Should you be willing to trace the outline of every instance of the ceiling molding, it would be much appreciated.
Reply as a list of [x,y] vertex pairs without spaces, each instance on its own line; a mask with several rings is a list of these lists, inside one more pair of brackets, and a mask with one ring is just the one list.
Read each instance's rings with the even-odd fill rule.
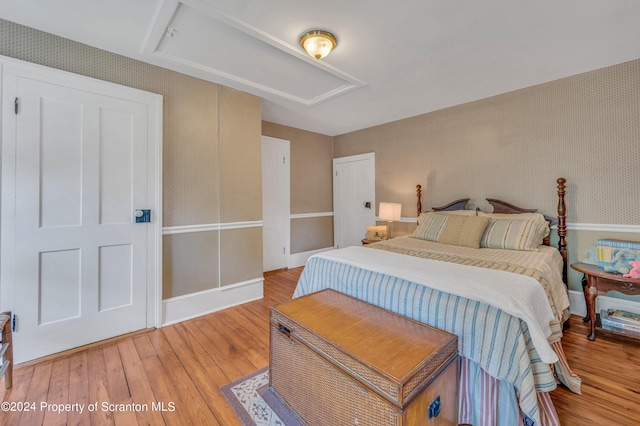
[[[279,98],[307,106],[313,106],[363,87],[366,83],[324,62],[310,57],[297,46],[292,45],[246,22],[236,18],[200,0],[164,0],[158,9],[150,27],[141,49],[141,53],[158,57],[168,61],[210,74],[213,81],[220,79],[232,82],[240,86],[234,87],[275,101]],[[162,51],[161,46],[166,37],[172,37],[175,30],[171,27],[182,5],[249,36],[258,42],[274,47],[300,62],[300,66],[310,65],[334,80],[334,84],[326,90],[312,96],[305,96],[293,91],[284,90],[273,85],[240,76],[235,73],[192,59],[183,57],[177,54]]]

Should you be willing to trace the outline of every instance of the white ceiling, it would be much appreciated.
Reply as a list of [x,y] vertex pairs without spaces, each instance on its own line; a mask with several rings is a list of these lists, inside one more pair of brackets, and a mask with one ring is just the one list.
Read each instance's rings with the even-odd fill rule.
[[[0,18],[15,22],[87,44],[251,93],[263,98],[263,119],[332,136],[428,112],[619,63],[640,57],[640,0],[401,0],[326,0],[319,2],[294,0],[0,0]],[[311,29],[326,29],[338,37],[338,47],[320,62],[305,55],[298,43],[299,35]]]

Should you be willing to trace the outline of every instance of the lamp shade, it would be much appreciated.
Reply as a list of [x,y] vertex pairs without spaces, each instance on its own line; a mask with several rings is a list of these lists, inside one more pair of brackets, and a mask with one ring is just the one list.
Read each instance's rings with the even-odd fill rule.
[[380,202],[379,207],[379,218],[383,220],[392,221],[399,221],[401,218],[401,204],[397,203]]

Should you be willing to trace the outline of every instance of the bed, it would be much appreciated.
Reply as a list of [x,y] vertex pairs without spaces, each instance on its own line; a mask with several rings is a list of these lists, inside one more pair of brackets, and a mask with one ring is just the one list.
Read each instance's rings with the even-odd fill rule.
[[[319,254],[309,257],[292,297],[297,297],[327,288],[331,288],[457,335],[460,355],[459,422],[476,425],[558,425],[559,420],[549,394],[559,383],[580,394],[580,378],[571,371],[561,346],[562,328],[569,315],[569,303],[566,285],[566,235],[565,178],[557,179],[558,210],[554,218],[495,199],[486,199],[493,208],[492,214],[466,209],[469,199],[461,199],[422,213],[420,185],[417,189],[418,226],[413,234],[359,247],[348,247]],[[549,246],[549,228],[557,226],[558,248]]]

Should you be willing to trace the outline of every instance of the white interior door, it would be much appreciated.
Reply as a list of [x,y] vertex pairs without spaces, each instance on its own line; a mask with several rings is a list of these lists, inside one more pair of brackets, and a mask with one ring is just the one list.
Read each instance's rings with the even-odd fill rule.
[[263,232],[263,271],[270,271],[287,267],[290,248],[290,168],[289,163],[290,141],[262,136],[262,188]]
[[[15,362],[25,361],[154,325],[154,287],[156,280],[154,263],[156,254],[154,231],[151,223],[136,223],[134,209],[157,209],[155,194],[149,178],[155,181],[155,163],[149,150],[150,132],[149,120],[155,120],[155,114],[146,103],[140,102],[138,91],[122,96],[123,87],[102,89],[91,86],[92,80],[55,72],[49,75],[40,68],[33,70],[3,66],[3,105],[16,102],[18,108],[10,113],[3,109],[3,146],[15,150],[11,170],[2,179],[14,181],[16,204],[3,210],[3,278],[9,268],[14,286],[12,311],[17,315],[17,327],[13,336]],[[4,241],[7,214],[14,216],[14,235]],[[12,249],[13,268],[8,265],[4,247]],[[3,184],[3,205],[7,195]]]
[[375,225],[375,153],[366,154],[337,158],[333,160],[334,185],[333,189],[334,203],[334,240],[337,248],[361,244],[361,240],[366,237],[366,233],[368,225]]

